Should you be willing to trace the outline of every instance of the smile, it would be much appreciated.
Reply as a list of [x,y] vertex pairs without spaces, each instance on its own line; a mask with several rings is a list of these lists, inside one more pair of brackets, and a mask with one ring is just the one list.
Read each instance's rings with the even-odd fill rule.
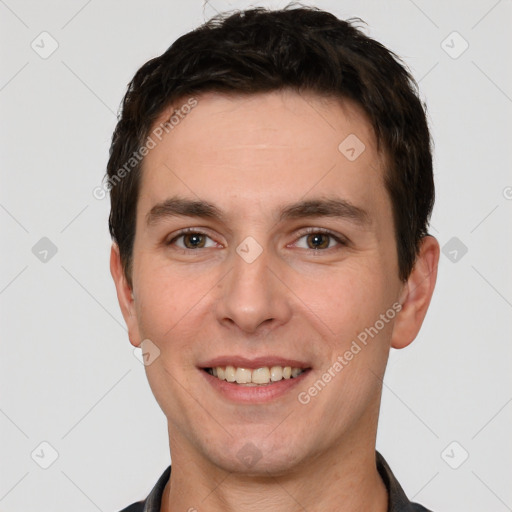
[[293,367],[289,366],[266,366],[254,369],[245,368],[228,365],[226,366],[219,366],[211,368],[203,368],[206,372],[220,380],[238,384],[244,386],[262,386],[269,385],[281,381],[295,378],[302,374],[305,370],[304,368]]

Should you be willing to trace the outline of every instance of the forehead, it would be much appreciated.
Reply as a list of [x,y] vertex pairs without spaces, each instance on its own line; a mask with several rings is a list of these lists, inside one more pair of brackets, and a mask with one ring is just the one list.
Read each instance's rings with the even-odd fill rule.
[[366,202],[380,194],[385,194],[382,176],[381,156],[377,150],[373,129],[360,107],[351,102],[282,90],[269,93],[250,95],[231,95],[208,93],[196,96],[194,109],[182,108],[191,103],[190,98],[182,98],[163,114],[154,126],[167,122],[175,109],[183,113],[174,117],[172,128],[146,156],[143,165],[140,201],[145,210],[171,193],[202,199],[214,203],[222,197],[227,207],[229,202],[240,211],[242,197],[247,207],[270,208],[273,203],[282,203],[291,197],[307,199],[308,194],[317,196],[339,191],[341,196],[351,195],[350,200]]
[[[278,147],[277,141],[295,150],[331,145],[331,149],[337,149],[340,138],[353,133],[370,145],[374,145],[374,133],[370,123],[362,108],[351,100],[322,96],[312,93],[299,93],[287,89],[267,93],[249,94],[225,94],[209,92],[196,96],[184,97],[173,102],[172,106],[165,110],[154,125],[159,125],[172,118],[174,125],[168,138],[174,138],[176,143],[200,141],[204,148],[211,147],[210,140],[216,145],[222,138],[224,143],[243,144],[255,147],[258,143]],[[194,102],[193,110],[186,107]],[[172,114],[182,110],[181,116]]]

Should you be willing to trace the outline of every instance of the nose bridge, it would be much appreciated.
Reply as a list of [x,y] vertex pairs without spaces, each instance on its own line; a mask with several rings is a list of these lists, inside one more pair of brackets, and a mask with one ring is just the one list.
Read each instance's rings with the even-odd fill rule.
[[248,332],[255,332],[262,323],[278,325],[286,321],[290,314],[288,299],[285,288],[274,275],[271,268],[276,261],[272,251],[264,245],[260,245],[253,237],[247,237],[237,247],[231,256],[232,270],[227,277],[217,313],[221,322],[231,321],[241,329]]

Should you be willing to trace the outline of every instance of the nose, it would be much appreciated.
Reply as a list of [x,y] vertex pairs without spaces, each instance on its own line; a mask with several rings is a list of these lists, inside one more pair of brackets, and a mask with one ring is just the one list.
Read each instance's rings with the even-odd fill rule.
[[235,327],[248,334],[263,334],[287,322],[292,315],[290,291],[283,283],[283,279],[279,274],[279,265],[278,258],[274,257],[269,250],[264,249],[255,259],[245,257],[243,252],[234,252],[232,256],[232,266],[231,270],[221,284],[221,291],[217,306],[216,314],[219,321],[226,326]]

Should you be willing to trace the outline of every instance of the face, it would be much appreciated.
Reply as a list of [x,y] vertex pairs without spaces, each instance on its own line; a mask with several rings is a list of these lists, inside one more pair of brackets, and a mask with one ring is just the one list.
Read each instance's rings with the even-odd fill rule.
[[197,97],[197,104],[145,157],[138,205],[133,255],[133,298],[120,271],[118,253],[113,248],[112,267],[122,308],[133,345],[143,344],[151,359],[145,370],[153,392],[168,420],[173,463],[179,456],[232,471],[252,473],[285,472],[299,464],[369,440],[375,433],[383,372],[407,295],[407,286],[399,280],[391,203],[384,186],[384,165],[368,121],[356,105],[285,91],[244,97],[206,94]]

